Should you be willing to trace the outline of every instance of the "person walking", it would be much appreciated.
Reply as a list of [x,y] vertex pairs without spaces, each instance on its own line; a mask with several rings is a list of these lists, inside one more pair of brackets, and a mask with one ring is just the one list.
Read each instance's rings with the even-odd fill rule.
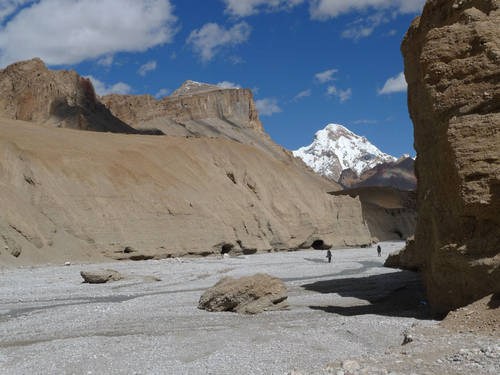
[[382,250],[380,245],[378,245],[377,248],[378,257],[380,257],[381,256],[381,252]]
[[329,250],[327,250],[327,253],[326,258],[328,259],[328,263],[331,263],[332,255],[331,251]]

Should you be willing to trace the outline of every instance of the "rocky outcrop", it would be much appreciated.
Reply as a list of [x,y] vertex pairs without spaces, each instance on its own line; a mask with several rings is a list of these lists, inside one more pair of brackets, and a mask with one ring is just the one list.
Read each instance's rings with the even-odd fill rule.
[[405,248],[393,253],[389,254],[384,264],[385,267],[395,268],[399,268],[407,270],[416,271],[421,271],[423,266],[422,252],[417,251],[415,244],[415,240],[413,236],[407,239]]
[[97,98],[92,84],[89,79],[81,77],[74,71],[49,71],[41,59],[36,58],[31,60],[19,62],[11,65],[0,71],[0,116],[5,118],[28,121],[53,125],[59,127],[107,132],[130,133],[137,133],[139,132],[114,116]]
[[227,311],[248,314],[256,314],[264,311],[282,309],[286,307],[287,289],[284,283],[279,279],[266,274],[256,274],[256,275],[244,277],[237,279],[229,277],[223,278],[211,288],[204,292],[199,301],[198,308],[213,312],[218,312]]
[[106,283],[109,281],[119,281],[124,277],[117,271],[109,269],[105,270],[85,271],[81,271],[80,274],[83,279],[85,283],[93,284],[97,284]]
[[390,187],[402,190],[415,191],[417,183],[416,177],[414,171],[414,160],[410,157],[403,157],[394,162],[385,162],[378,164],[374,167],[363,172],[358,176],[355,172],[350,169],[342,171],[339,181],[340,184],[348,188],[367,187],[379,186],[384,187]]
[[[335,246],[353,246],[370,243],[370,235],[363,221],[360,201],[349,197],[334,197],[326,193],[335,188],[331,183],[296,163],[293,157],[279,159],[253,146],[221,138],[149,136],[100,133],[51,128],[32,123],[0,119],[0,234],[9,240],[0,240],[0,264],[17,264],[101,260],[105,258],[142,259],[174,257],[189,255],[200,256],[227,252],[235,254],[305,248],[321,242]],[[16,245],[21,251],[17,258],[10,254]]]
[[416,171],[418,179],[418,219],[415,240],[417,250],[423,252],[425,280],[429,299],[436,312],[444,312],[467,304],[486,295],[500,292],[500,48],[500,13],[498,0],[428,0],[424,8],[423,14],[413,22],[404,39],[401,49],[404,55],[410,114],[415,126],[415,147],[417,151]]
[[341,191],[331,192],[332,195],[339,196],[349,196],[353,198],[359,198],[362,205],[363,218],[367,225],[371,233],[373,242],[395,240],[404,240],[414,235],[417,218],[416,201],[415,192],[411,191],[406,191],[388,187],[357,187],[359,188],[346,189]]
[[137,96],[127,95],[108,95],[101,98],[102,102],[108,107],[115,116],[137,129],[144,130],[159,129],[165,134],[175,136],[184,136],[224,138],[256,146],[267,151],[271,151],[276,157],[282,157],[284,153],[282,148],[273,143],[262,127],[251,91],[247,89],[223,89],[217,86],[190,81],[186,81],[182,86],[171,95],[160,100],[148,95]]

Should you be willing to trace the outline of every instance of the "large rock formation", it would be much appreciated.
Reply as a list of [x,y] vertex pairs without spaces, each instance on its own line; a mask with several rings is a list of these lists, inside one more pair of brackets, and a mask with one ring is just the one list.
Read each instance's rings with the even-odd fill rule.
[[165,134],[173,136],[186,136],[220,138],[224,138],[247,144],[253,145],[272,153],[276,157],[280,158],[285,156],[282,148],[276,145],[263,130],[253,98],[252,92],[247,89],[223,89],[217,86],[190,81],[186,81],[183,85],[170,96],[158,100],[149,95],[136,96],[128,95],[108,95],[101,98],[102,102],[109,108],[114,115],[137,129],[144,130],[159,129]]
[[96,98],[93,86],[89,80],[80,76],[74,71],[49,71],[41,59],[36,58],[31,60],[15,63],[0,71],[0,115],[6,118],[50,124],[55,126],[87,130],[126,133],[137,133],[139,132],[111,114],[107,108]]
[[220,312],[227,311],[248,314],[256,314],[264,311],[280,309],[287,307],[286,301],[287,297],[287,289],[284,283],[279,279],[266,274],[257,274],[252,276],[248,276],[237,279],[229,277],[223,278],[212,287],[205,291],[200,298],[198,308],[213,312]]
[[[11,99],[3,101],[0,123],[0,263],[18,264],[112,258],[136,260],[187,255],[206,255],[224,252],[247,253],[324,246],[342,246],[368,244],[371,236],[363,221],[360,201],[349,197],[332,197],[326,193],[339,187],[317,175],[290,154],[272,142],[260,126],[250,92],[243,90],[221,90],[212,86],[189,92],[186,85],[169,101],[154,101],[155,125],[168,132],[170,125],[185,117],[189,123],[202,129],[205,124],[214,123],[214,132],[222,129],[216,137],[200,131],[196,136],[155,136],[99,133],[55,128],[42,123],[52,124],[50,112],[43,112],[42,98],[26,109],[26,118],[32,123],[8,119],[15,116],[7,109],[23,107],[11,88],[5,88]],[[36,87],[51,87],[66,103],[78,95],[79,85],[72,86],[76,91],[57,86],[59,74],[46,73],[50,82],[39,81]],[[25,65],[39,65],[38,59],[9,67],[2,72],[11,71],[17,66],[19,73],[8,75],[13,83],[23,82]],[[148,113],[149,109],[140,98],[115,96],[115,101],[140,102],[133,113]],[[178,106],[174,116],[160,109],[161,104]],[[80,82],[76,73],[62,72],[61,76],[75,76],[74,82]],[[137,126],[144,123],[131,121],[122,112],[117,113]],[[101,103],[95,97],[97,112],[91,114],[100,113]],[[241,137],[235,141],[229,131]],[[113,121],[121,121],[108,112]],[[94,123],[87,116],[91,130]],[[31,67],[26,74],[31,77]],[[204,107],[207,118],[203,119]]]
[[414,235],[417,217],[416,202],[416,195],[414,191],[404,191],[389,187],[373,187],[364,187],[352,188],[330,193],[336,196],[347,196],[360,199],[362,206],[363,217],[371,233],[373,242],[395,240],[404,240]]
[[415,126],[416,169],[418,180],[418,220],[415,240],[417,250],[424,253],[424,269],[429,299],[436,312],[443,312],[466,304],[500,290],[500,47],[500,13],[498,0],[428,0],[422,15],[413,22],[402,44],[408,90],[410,113]]

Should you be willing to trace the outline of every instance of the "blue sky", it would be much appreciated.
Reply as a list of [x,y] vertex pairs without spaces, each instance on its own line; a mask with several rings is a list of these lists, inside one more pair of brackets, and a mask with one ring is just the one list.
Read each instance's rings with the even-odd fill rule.
[[311,142],[315,132],[331,122],[343,124],[353,131],[366,137],[385,152],[398,156],[404,153],[414,154],[412,125],[408,116],[402,58],[399,49],[402,38],[413,18],[422,10],[423,0],[120,0],[0,0],[0,66],[37,56],[45,60],[52,68],[74,69],[82,75],[92,77],[99,94],[112,92],[135,94],[149,94],[159,97],[170,93],[188,79],[227,86],[238,86],[252,89],[266,130],[276,142],[289,149],[295,149]]

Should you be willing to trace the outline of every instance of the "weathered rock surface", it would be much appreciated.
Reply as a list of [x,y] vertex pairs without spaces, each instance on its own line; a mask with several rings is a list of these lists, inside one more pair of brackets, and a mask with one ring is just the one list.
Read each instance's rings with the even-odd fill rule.
[[403,157],[394,162],[385,162],[378,164],[374,167],[365,171],[358,176],[355,172],[350,169],[342,170],[339,181],[340,184],[347,188],[352,188],[374,186],[390,187],[402,190],[416,190],[417,181],[414,171],[414,160],[410,157]]
[[288,153],[274,143],[264,131],[254,102],[252,92],[247,89],[223,89],[217,86],[187,81],[171,95],[160,100],[148,95],[137,96],[112,94],[101,98],[102,102],[109,108],[114,115],[135,128],[143,130],[159,129],[165,134],[175,136],[183,136],[224,138],[255,146],[272,153],[276,157],[280,158],[287,157]]
[[266,274],[256,274],[256,275],[244,277],[237,279],[230,277],[223,278],[211,288],[204,292],[200,298],[198,308],[214,312],[228,311],[249,314],[254,314],[269,310],[281,309],[287,306],[284,302],[287,298],[287,289],[284,283],[279,279]]
[[404,240],[414,235],[417,218],[416,203],[416,194],[412,191],[404,191],[388,187],[359,187],[357,188],[347,189],[330,193],[336,196],[349,196],[353,198],[359,198],[362,205],[363,218],[367,225],[373,238],[373,242],[392,240]]
[[[0,251],[0,263],[21,264],[69,261],[138,256],[144,259],[193,255],[220,254],[223,249],[229,249],[231,254],[292,249],[307,247],[320,240],[332,246],[358,245],[370,243],[370,234],[363,221],[359,200],[348,197],[334,197],[327,194],[334,186],[308,169],[298,167],[294,158],[280,160],[255,147],[224,139],[194,138],[116,134],[59,129],[25,122],[1,119],[0,127],[0,233],[23,250],[16,259],[7,251]],[[126,246],[136,250],[125,254]]]
[[384,264],[385,267],[395,268],[399,268],[414,271],[418,271],[422,270],[423,266],[423,253],[416,250],[414,236],[407,239],[405,248],[398,251],[390,254],[387,258]]
[[114,116],[97,98],[93,87],[89,79],[81,77],[74,71],[49,71],[41,59],[36,58],[31,60],[15,63],[0,71],[0,116],[7,118],[48,124],[60,127],[107,132],[130,133],[137,133],[139,132]]
[[415,239],[415,248],[423,253],[425,278],[430,302],[437,312],[446,312],[500,290],[500,55],[500,13],[498,0],[428,0],[422,15],[413,22],[402,44],[402,51],[404,55],[410,114],[415,126],[415,147],[417,151],[416,171],[418,179],[418,220]]
[[107,269],[105,270],[85,271],[81,271],[80,274],[86,283],[95,284],[107,283],[109,281],[117,281],[122,279],[123,277],[119,272],[111,269]]

